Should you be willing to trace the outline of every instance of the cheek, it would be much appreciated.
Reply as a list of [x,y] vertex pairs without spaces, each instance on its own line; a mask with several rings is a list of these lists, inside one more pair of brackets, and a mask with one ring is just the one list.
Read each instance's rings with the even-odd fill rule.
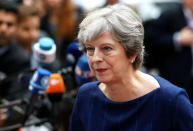
[[8,31],[9,34],[11,35],[15,35],[16,31],[16,28],[10,28]]
[[92,64],[92,58],[88,56],[87,57],[89,66],[91,71],[94,73],[93,67]]
[[87,57],[88,61],[89,67],[92,68],[92,64],[91,59],[90,57]]
[[19,35],[20,37],[20,38],[24,39],[28,39],[28,33],[21,31]]
[[86,54],[86,55],[89,65],[91,64],[92,57]]

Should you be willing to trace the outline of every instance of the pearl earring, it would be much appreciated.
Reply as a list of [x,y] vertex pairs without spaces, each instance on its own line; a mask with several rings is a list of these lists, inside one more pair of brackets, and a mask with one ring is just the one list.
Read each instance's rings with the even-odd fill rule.
[[131,63],[135,62],[133,61],[135,60],[131,60]]

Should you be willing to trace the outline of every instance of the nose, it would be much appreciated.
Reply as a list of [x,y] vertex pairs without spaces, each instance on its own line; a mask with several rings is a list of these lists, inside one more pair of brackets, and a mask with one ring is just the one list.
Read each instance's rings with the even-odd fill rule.
[[1,27],[1,32],[5,32],[7,29],[7,25],[8,24],[4,23],[2,25],[1,23],[0,29]]
[[98,49],[95,49],[93,56],[93,57],[92,61],[95,62],[101,62],[103,60],[103,56],[102,52]]
[[32,42],[36,40],[38,38],[39,32],[36,30],[31,30],[30,34],[30,38],[32,41]]

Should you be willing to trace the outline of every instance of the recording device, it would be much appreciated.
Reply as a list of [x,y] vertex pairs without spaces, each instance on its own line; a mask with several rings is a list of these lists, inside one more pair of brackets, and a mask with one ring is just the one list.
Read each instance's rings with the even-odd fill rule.
[[33,112],[33,106],[34,104],[37,100],[39,95],[44,93],[48,86],[49,77],[51,73],[51,72],[47,70],[42,68],[38,68],[33,75],[30,81],[29,90],[31,93],[31,95],[29,103],[27,106],[24,117],[23,122],[24,125],[26,123],[24,122],[28,119],[29,115]]
[[33,54],[33,58],[34,60],[32,62],[32,68],[42,67],[43,65],[43,67],[49,65],[53,63],[56,57],[56,47],[55,43],[53,39],[49,37],[43,37],[39,39],[38,42],[33,45],[32,50]]
[[52,102],[52,112],[51,110],[52,114],[49,116],[51,117],[50,122],[52,123],[53,127],[53,131],[57,130],[59,127],[59,122],[60,124],[59,117],[60,119],[59,114],[60,110],[59,109],[59,103],[62,99],[62,96],[63,94],[66,90],[66,88],[64,84],[63,79],[61,75],[57,73],[54,73],[50,75],[50,78],[48,84],[48,89],[47,87],[46,92],[50,101]]
[[78,60],[77,64],[75,68],[75,77],[76,83],[80,86],[85,83],[93,81],[94,77],[93,73],[91,71],[88,63],[88,59],[87,59],[86,55],[82,55]]
[[48,88],[46,89],[46,93],[47,93],[49,98],[51,102],[57,102],[61,100],[62,95],[66,90],[66,88],[64,84],[62,76],[58,73],[52,73],[50,76],[50,78],[48,84]]

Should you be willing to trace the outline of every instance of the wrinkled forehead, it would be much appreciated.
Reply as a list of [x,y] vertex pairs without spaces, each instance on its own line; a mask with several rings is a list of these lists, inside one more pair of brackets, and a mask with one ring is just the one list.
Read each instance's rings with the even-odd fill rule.
[[84,44],[89,45],[99,45],[99,44],[103,45],[110,44],[119,43],[120,44],[118,40],[116,40],[114,36],[109,32],[106,32],[102,33],[97,37],[94,39],[90,41],[88,41]]

